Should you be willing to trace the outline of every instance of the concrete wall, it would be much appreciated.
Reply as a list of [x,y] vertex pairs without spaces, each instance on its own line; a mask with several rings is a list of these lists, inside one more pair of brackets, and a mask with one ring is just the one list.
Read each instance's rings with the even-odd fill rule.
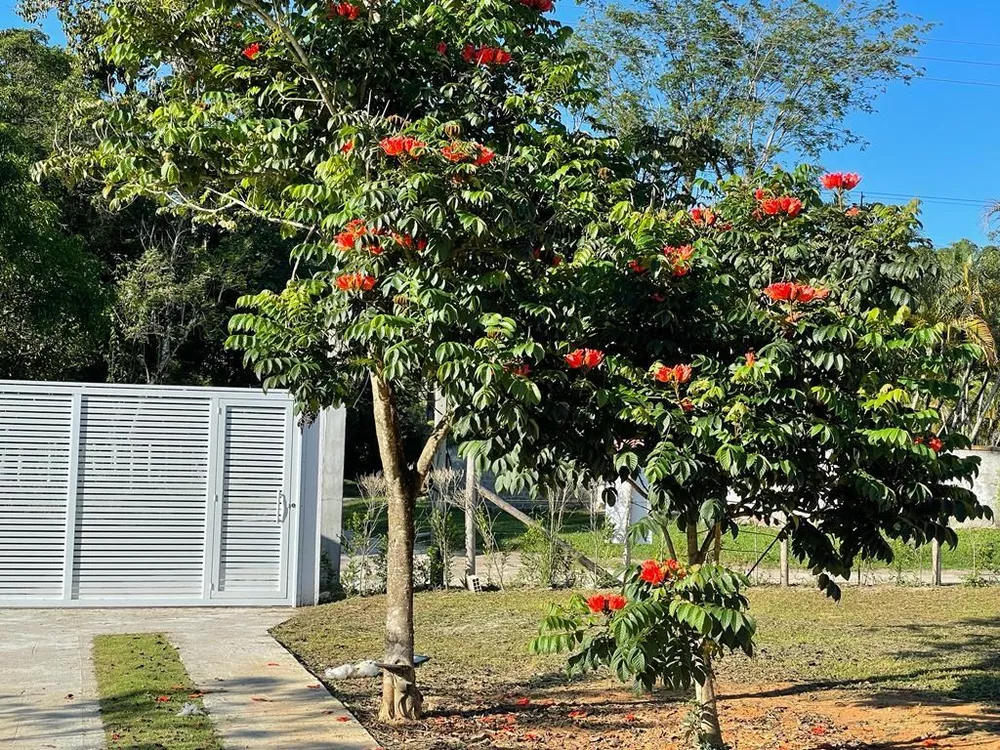
[[980,457],[980,469],[972,488],[981,503],[994,509],[994,521],[984,520],[979,520],[956,524],[957,527],[970,527],[1000,525],[1000,521],[997,517],[1000,513],[1000,504],[998,504],[998,491],[1000,491],[1000,449],[983,447],[968,451],[962,450],[955,451],[957,455],[968,456],[974,455]]

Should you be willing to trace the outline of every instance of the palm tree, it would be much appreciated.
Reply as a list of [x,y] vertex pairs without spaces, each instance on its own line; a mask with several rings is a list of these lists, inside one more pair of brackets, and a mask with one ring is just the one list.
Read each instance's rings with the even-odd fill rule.
[[958,379],[960,394],[954,406],[942,421],[941,429],[963,430],[974,442],[988,416],[992,424],[997,419],[991,410],[1000,391],[1000,372],[995,332],[1000,328],[1000,249],[991,246],[980,248],[968,240],[962,240],[948,248],[934,252],[940,268],[935,283],[924,291],[920,315],[927,321],[940,325],[945,345],[967,343],[975,345],[981,353],[980,361],[965,365],[964,371],[952,371],[948,377]]

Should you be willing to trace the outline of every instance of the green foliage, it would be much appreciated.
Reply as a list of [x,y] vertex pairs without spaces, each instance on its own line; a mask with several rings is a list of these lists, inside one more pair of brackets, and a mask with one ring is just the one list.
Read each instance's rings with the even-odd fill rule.
[[64,50],[48,45],[46,37],[39,31],[24,29],[2,29],[0,33],[0,69],[4,70],[0,82],[0,124],[11,136],[15,135],[30,156],[39,157],[49,153],[52,141],[56,138],[65,114],[77,99],[84,95],[86,87],[73,57]]
[[659,584],[648,583],[640,578],[640,566],[629,570],[623,589],[628,603],[621,609],[594,612],[582,596],[576,594],[567,607],[551,605],[530,648],[537,653],[573,651],[567,667],[572,674],[608,667],[622,682],[632,682],[649,691],[658,682],[676,689],[687,689],[695,682],[703,682],[711,667],[712,658],[737,649],[751,656],[756,625],[747,613],[748,603],[740,589],[749,583],[744,577],[712,563],[680,570]]
[[[673,206],[649,207],[614,142],[567,130],[562,113],[591,102],[585,57],[567,47],[567,31],[517,3],[429,4],[412,0],[349,22],[314,6],[280,17],[218,2],[180,8],[153,24],[131,3],[110,3],[108,25],[97,43],[129,85],[94,109],[101,146],[75,157],[78,167],[100,168],[116,201],[144,194],[170,200],[171,207],[223,222],[249,214],[277,224],[296,238],[297,277],[280,293],[265,292],[243,300],[249,311],[234,317],[231,344],[242,349],[267,386],[289,386],[306,413],[346,398],[369,372],[397,387],[443,390],[453,408],[463,452],[497,473],[502,488],[567,478],[567,461],[602,477],[645,473],[655,509],[682,527],[698,522],[730,529],[737,517],[788,518],[792,552],[820,574],[847,575],[857,558],[891,560],[889,540],[954,542],[946,520],[986,513],[959,482],[974,473],[976,461],[950,452],[968,444],[960,434],[945,433],[941,453],[914,442],[940,423],[938,406],[954,398],[953,364],[981,356],[979,346],[946,340],[942,326],[910,313],[934,265],[919,238],[915,208],[874,205],[847,211],[843,194],[825,203],[807,169],[726,183],[715,209],[717,222],[697,224]],[[767,300],[761,289],[784,280],[828,288],[830,296],[800,305]],[[459,53],[465,43],[483,44],[502,38],[514,58],[508,66],[469,64]],[[753,191],[760,186],[769,196],[795,195],[805,206],[796,216],[764,214]],[[693,366],[692,381],[665,386],[649,376],[652,369],[680,363]],[[595,367],[569,368],[562,356],[579,347],[601,348],[607,357]],[[480,143],[497,153],[487,164],[446,157],[446,147],[477,154]],[[391,155],[380,141],[399,135],[419,140],[411,155]],[[681,275],[663,247],[692,246]],[[240,53],[252,41],[263,50],[252,60]]]
[[627,141],[648,141],[648,132],[671,132],[681,152],[696,157],[684,172],[694,175],[696,167],[711,167],[715,173],[730,174],[768,167],[780,153],[791,152],[819,158],[820,153],[862,141],[844,122],[850,113],[874,111],[873,102],[888,81],[913,78],[921,70],[910,62],[929,26],[897,10],[895,4],[860,0],[842,0],[833,6],[811,0],[764,0],[759,2],[721,3],[715,0],[648,1],[624,3],[589,0],[583,27],[584,38],[600,68],[603,94],[597,120]]
[[269,227],[248,223],[247,230],[230,234],[190,222],[183,217],[147,216],[134,231],[142,248],[141,256],[117,263],[113,302],[110,307],[112,326],[108,355],[109,379],[120,382],[193,383],[240,382],[238,363],[227,361],[224,344],[228,334],[228,319],[236,309],[236,299],[249,289],[264,284],[279,289],[289,272],[280,235]]
[[[581,646],[574,668],[608,665],[623,679],[684,685],[707,676],[710,657],[726,650],[752,651],[753,628],[737,575],[704,562],[713,535],[698,540],[698,526],[735,532],[737,519],[782,520],[794,555],[808,564],[830,596],[840,595],[830,576],[846,576],[859,559],[892,560],[891,540],[955,542],[948,521],[988,515],[964,484],[978,464],[953,452],[969,441],[951,430],[932,440],[942,406],[957,396],[953,366],[982,357],[978,344],[948,340],[943,326],[914,314],[918,294],[935,267],[919,237],[915,207],[847,206],[843,192],[824,202],[811,169],[760,175],[720,185],[711,220],[690,215],[671,197],[661,153],[643,176],[619,143],[566,125],[594,102],[589,56],[569,44],[569,32],[525,5],[494,0],[405,0],[380,7],[361,6],[352,20],[317,5],[294,5],[285,13],[251,2],[180,2],[164,13],[132,0],[108,0],[105,27],[92,46],[114,66],[116,84],[80,118],[100,135],[100,143],[47,165],[77,174],[100,173],[115,204],[152,197],[170,210],[226,226],[251,218],[273,224],[295,242],[293,279],[282,291],[246,296],[230,337],[268,387],[288,386],[307,415],[348,398],[366,378],[378,385],[382,455],[393,459],[393,499],[413,500],[435,446],[414,461],[401,457],[397,391],[443,392],[452,411],[439,427],[459,435],[462,455],[495,472],[498,488],[541,487],[583,474],[604,480],[645,475],[660,524],[687,530],[690,577],[651,589],[631,578],[628,606],[605,621],[592,621],[579,607],[545,621],[541,650]],[[845,81],[817,73],[821,92],[900,72],[897,56],[914,29],[896,29],[893,10],[868,17],[894,36],[873,66]],[[828,144],[844,112],[815,102],[818,89],[807,89],[818,118],[797,143],[806,150]],[[873,54],[855,30],[837,50],[837,25],[826,36],[810,28],[804,50]],[[476,48],[503,44],[509,63],[475,62]],[[773,283],[808,285],[808,299],[772,294],[763,291]],[[389,535],[412,540],[412,528],[391,528]],[[865,108],[865,90],[843,106]],[[798,42],[781,39],[790,55]]]
[[31,162],[46,152],[57,128],[58,116],[82,86],[71,57],[61,50],[47,46],[41,33],[25,30],[4,30],[0,32],[0,170],[0,313],[4,321],[0,331],[0,377],[71,379],[94,364],[106,328],[102,316],[105,297],[100,285],[99,268],[83,242],[65,229],[58,197],[30,180]]
[[430,586],[449,588],[452,582],[451,561],[458,538],[458,528],[448,507],[441,501],[433,504],[427,520],[432,542],[428,552],[430,560]]
[[[564,421],[577,402],[561,354],[585,342],[586,308],[603,279],[587,270],[608,211],[634,186],[615,142],[567,129],[564,116],[593,100],[584,84],[587,56],[567,48],[568,30],[521,4],[493,2],[429,4],[410,0],[377,11],[365,8],[355,21],[327,15],[325,6],[303,6],[288,14],[273,14],[256,6],[218,2],[176,5],[171,14],[151,14],[142,3],[108,2],[106,24],[90,45],[112,65],[119,84],[79,118],[102,137],[98,147],[65,152],[42,169],[100,175],[117,206],[142,196],[223,226],[252,217],[273,223],[295,239],[295,277],[281,293],[265,292],[244,298],[245,312],[233,317],[230,345],[242,350],[267,387],[289,386],[306,414],[353,397],[372,372],[399,392],[441,388],[455,411],[454,430],[482,465],[493,462],[507,486],[532,484],[560,472],[565,451],[544,448],[548,426]],[[502,43],[514,58],[508,65],[475,64],[463,58],[464,46]],[[611,431],[594,422],[585,429],[593,448],[585,463],[606,463]],[[379,143],[394,136],[420,140],[413,154],[390,155]],[[337,284],[370,278],[368,289],[341,289]],[[534,441],[538,450],[508,450],[509,445]],[[499,427],[509,439],[477,438]],[[251,42],[261,45],[252,59],[241,53]],[[453,160],[444,154],[452,148],[469,156]],[[527,365],[537,376],[518,374]]]
[[564,548],[552,543],[549,538],[541,529],[528,526],[519,541],[520,565],[518,580],[527,584],[544,587],[564,587],[573,583],[574,579],[573,559]]
[[93,363],[105,329],[102,313],[104,302],[97,265],[80,241],[62,232],[58,208],[29,177],[30,148],[0,122],[0,317],[0,377],[67,379]]

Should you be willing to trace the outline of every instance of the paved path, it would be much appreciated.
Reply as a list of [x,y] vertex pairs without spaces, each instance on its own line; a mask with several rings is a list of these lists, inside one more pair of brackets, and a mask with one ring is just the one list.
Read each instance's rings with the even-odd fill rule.
[[204,701],[229,750],[371,750],[377,743],[324,688],[309,688],[318,681],[266,633],[269,628],[292,615],[290,609],[194,608],[190,609],[0,609],[0,747],[4,750],[104,750],[104,733],[100,722],[90,654],[93,635],[103,633],[164,632],[178,649],[188,672],[201,691],[206,691]]

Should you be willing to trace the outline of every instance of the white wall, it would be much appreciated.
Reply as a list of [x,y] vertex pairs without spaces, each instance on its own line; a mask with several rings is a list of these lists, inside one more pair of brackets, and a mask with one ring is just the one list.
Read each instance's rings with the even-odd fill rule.
[[972,527],[1000,525],[1000,521],[997,517],[1000,513],[1000,503],[998,503],[998,491],[1000,491],[1000,449],[990,448],[978,448],[974,450],[956,450],[955,453],[962,456],[970,456],[974,455],[980,457],[980,465],[979,474],[974,481],[972,488],[981,503],[992,508],[994,512],[994,520],[978,520],[955,524],[958,527]]

